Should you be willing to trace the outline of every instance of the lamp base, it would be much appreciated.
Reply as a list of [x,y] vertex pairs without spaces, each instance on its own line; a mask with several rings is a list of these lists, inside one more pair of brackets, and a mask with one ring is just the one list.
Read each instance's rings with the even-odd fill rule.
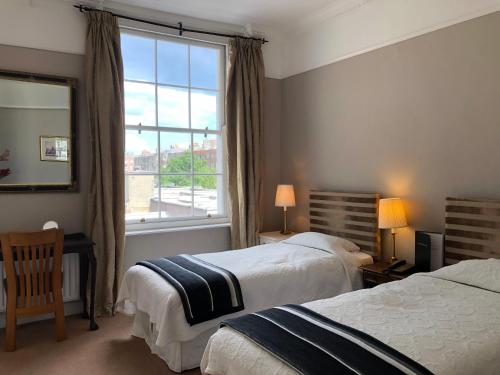
[[288,231],[287,222],[287,206],[283,207],[283,228],[280,232],[280,234],[284,235],[288,235],[292,233],[289,229]]
[[395,243],[396,232],[394,228],[391,228],[392,243],[393,247],[393,253],[391,257],[391,263],[394,263],[396,260],[397,262],[396,253],[396,241]]

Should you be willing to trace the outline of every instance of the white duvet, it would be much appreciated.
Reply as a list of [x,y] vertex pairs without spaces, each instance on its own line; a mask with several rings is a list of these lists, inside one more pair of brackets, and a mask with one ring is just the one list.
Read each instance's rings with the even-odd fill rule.
[[[305,303],[304,306],[341,323],[346,324],[371,335],[425,366],[433,373],[444,375],[500,375],[500,260],[491,260],[467,261],[427,274],[418,274],[401,281],[384,284],[372,289],[367,289],[345,294],[334,298]],[[297,375],[296,371],[240,334],[226,327],[219,330],[210,339],[202,360],[201,369],[204,374],[219,375]],[[464,284],[477,285],[478,289]]]
[[[173,370],[180,371],[194,366],[186,366],[181,363],[180,344],[194,339],[206,332],[215,329],[222,320],[282,304],[291,303],[298,304],[313,300],[335,296],[361,287],[361,278],[357,269],[360,264],[360,253],[354,254],[341,249],[329,252],[309,247],[281,242],[253,247],[247,249],[195,255],[201,259],[231,271],[239,279],[245,307],[243,311],[191,326],[187,323],[180,298],[176,290],[158,274],[142,266],[133,266],[125,273],[119,293],[118,302],[118,311],[128,314],[138,313],[142,316],[147,315],[154,331],[148,337],[148,333],[139,333],[136,335],[155,342],[148,342],[153,351],[161,356]],[[195,362],[198,367],[203,351],[202,347]],[[371,263],[371,258],[365,254],[364,259],[368,258]],[[208,340],[209,333],[202,344]]]

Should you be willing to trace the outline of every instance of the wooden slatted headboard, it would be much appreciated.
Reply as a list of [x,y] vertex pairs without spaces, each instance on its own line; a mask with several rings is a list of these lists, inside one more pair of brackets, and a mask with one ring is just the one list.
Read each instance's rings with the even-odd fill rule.
[[380,232],[378,228],[378,204],[380,196],[378,193],[346,193],[319,191],[310,191],[310,201],[309,205],[310,221],[310,230],[341,237],[351,240],[359,246],[361,250],[377,259],[381,258],[381,245]]
[[446,204],[445,247],[445,264],[447,265],[459,262],[460,260],[473,259],[500,258],[500,201],[473,199],[447,198]]

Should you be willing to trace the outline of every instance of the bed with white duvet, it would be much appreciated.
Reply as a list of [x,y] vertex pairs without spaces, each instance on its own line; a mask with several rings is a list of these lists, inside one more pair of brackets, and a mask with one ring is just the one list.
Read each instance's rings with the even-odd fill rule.
[[[431,373],[443,375],[500,374],[500,259],[470,260],[426,274],[416,274],[404,280],[381,285],[372,289],[366,289],[334,297],[302,304],[307,308],[337,322],[363,332],[380,341],[427,368]],[[262,374],[285,375],[295,375],[299,373],[284,362],[243,335],[228,327],[220,328],[210,339],[202,359],[201,368],[203,374],[218,375],[258,375]]]
[[358,267],[363,264],[373,263],[372,257],[359,251],[358,247],[350,241],[341,238],[318,233],[309,232],[299,234],[279,243],[262,245],[240,250],[201,254],[195,255],[200,259],[232,272],[239,280],[244,302],[245,310],[201,323],[193,325],[187,323],[180,297],[176,290],[158,274],[143,266],[133,266],[125,274],[120,288],[117,306],[119,311],[128,314],[135,314],[134,325],[132,334],[145,340],[153,352],[162,358],[172,370],[177,371],[198,367],[208,339],[215,331],[222,320],[278,305],[290,303],[300,304],[305,302],[334,296],[361,288],[362,282]]

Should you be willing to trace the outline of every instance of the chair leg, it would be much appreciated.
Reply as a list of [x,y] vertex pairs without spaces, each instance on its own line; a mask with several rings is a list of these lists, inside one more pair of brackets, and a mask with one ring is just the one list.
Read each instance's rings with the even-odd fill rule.
[[6,320],[5,351],[11,352],[16,350],[16,323],[17,325],[15,306],[13,307],[8,305],[6,313]]
[[62,294],[60,293],[56,293],[55,300],[55,311],[56,331],[56,335],[57,341],[62,341],[66,339],[66,331],[65,324],[64,307],[63,303]]

